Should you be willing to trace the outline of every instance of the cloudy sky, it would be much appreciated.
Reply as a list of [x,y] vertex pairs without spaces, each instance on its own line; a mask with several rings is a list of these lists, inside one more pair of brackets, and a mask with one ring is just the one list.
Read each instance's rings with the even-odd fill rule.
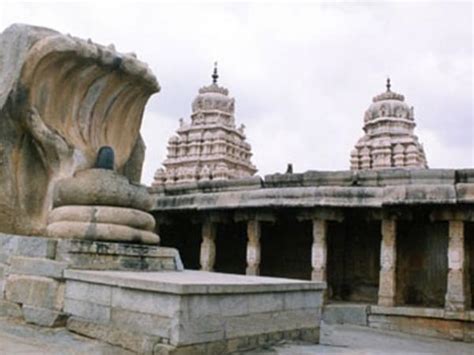
[[150,99],[145,113],[142,131],[147,147],[143,181],[150,184],[154,172],[165,158],[167,141],[178,126],[179,117],[189,119],[192,101],[201,86],[209,84],[213,61],[219,61],[220,82],[236,100],[236,122],[245,124],[248,140],[253,149],[253,161],[259,169],[260,175],[284,171],[287,163],[293,163],[295,171],[349,169],[349,152],[362,133],[363,114],[375,95],[384,91],[386,76],[392,78],[392,90],[404,94],[408,103],[415,107],[416,132],[424,145],[430,168],[474,167],[473,68],[473,6],[471,2],[367,3],[225,3],[157,4],[136,2],[132,4],[102,3],[23,3],[17,2],[0,2],[0,31],[15,22],[44,26],[103,44],[114,43],[118,51],[137,53],[138,57],[149,64],[159,80],[162,91]]

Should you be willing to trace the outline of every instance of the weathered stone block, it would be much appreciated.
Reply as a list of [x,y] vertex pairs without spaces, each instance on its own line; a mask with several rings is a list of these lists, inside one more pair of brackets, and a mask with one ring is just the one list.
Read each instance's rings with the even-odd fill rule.
[[65,326],[67,318],[65,314],[59,311],[48,309],[35,307],[24,305],[22,308],[23,316],[26,322],[48,327],[58,327]]
[[154,271],[166,269],[167,270],[183,270],[182,262],[176,249],[146,245],[80,240],[59,240],[58,245],[57,260],[66,261],[75,269],[110,270],[141,270]]
[[321,294],[317,293],[309,292],[289,292],[284,294],[284,309],[289,310],[307,308],[315,308],[321,306]]
[[1,253],[7,256],[17,255],[41,258],[47,258],[54,259],[56,250],[56,240],[41,237],[19,236],[0,233],[0,253]]
[[254,295],[248,298],[249,308],[249,312],[253,313],[276,312],[277,311],[283,310],[284,306],[284,295],[276,293],[277,294],[268,293],[266,294]]
[[5,278],[7,269],[8,266],[5,264],[0,263],[0,280],[3,280]]
[[[207,354],[222,351],[227,352],[232,339],[232,347],[241,350],[254,348],[261,344],[269,344],[282,339],[316,339],[318,332],[314,329],[319,327],[321,305],[310,307],[322,299],[313,295],[321,293],[324,285],[300,281],[198,272],[145,273],[67,270],[65,274],[68,283],[74,284],[80,289],[75,293],[73,287],[68,288],[65,311],[72,313],[74,319],[103,326],[92,336],[120,345],[119,340],[111,338],[109,334],[118,331],[159,337],[162,345],[157,344],[154,350],[171,354]],[[112,289],[111,306],[88,303],[87,294],[94,293],[84,288],[84,284],[107,286]],[[294,298],[288,298],[288,305],[295,309],[283,309],[286,294],[297,294]],[[86,335],[91,334],[92,325],[87,325],[85,330],[75,330]],[[95,300],[104,303],[108,298],[108,290],[106,296]],[[249,313],[250,301],[252,308],[256,313]],[[86,299],[82,300],[72,299],[73,297]]]
[[405,332],[425,336],[444,338],[454,340],[469,340],[468,330],[470,326],[472,327],[471,323],[457,320],[451,320],[432,318],[411,317],[399,316],[375,315],[369,315],[369,326],[375,328]]
[[100,339],[109,343],[114,344],[141,354],[152,354],[156,344],[159,344],[160,338],[155,336],[151,336],[138,332],[134,332],[127,329],[122,329],[106,325],[89,322],[76,317],[70,317],[67,322],[67,328],[71,331],[93,338]]
[[123,327],[132,330],[141,329],[142,332],[146,334],[153,335],[165,338],[170,338],[170,331],[173,320],[172,318],[153,315],[149,314],[130,311],[118,308],[112,308],[111,313],[111,324],[119,327]]
[[152,314],[167,317],[173,317],[175,313],[181,310],[179,297],[171,294],[155,293],[136,290],[132,290],[121,288],[114,288],[112,292],[112,306],[133,311]]
[[13,256],[10,260],[11,265],[10,268],[10,274],[21,274],[42,276],[60,279],[64,278],[63,277],[63,270],[67,267],[67,263],[55,261],[49,259],[35,258],[20,256]]
[[249,298],[245,295],[227,295],[224,297],[220,297],[220,308],[222,316],[229,316],[244,315],[249,313]]
[[278,312],[259,313],[233,317],[227,317],[225,324],[226,337],[230,338],[237,337],[254,335],[262,333],[262,328],[267,332],[273,332],[284,331],[294,329],[315,327],[318,323],[317,314],[317,310],[306,309],[308,310],[298,310]]
[[2,249],[0,249],[0,263],[5,264],[9,264],[10,256],[9,254],[2,252]]
[[110,320],[110,315],[111,311],[110,307],[89,302],[84,301],[74,300],[66,298],[64,306],[64,312],[72,315],[81,317],[85,319],[100,323],[108,323]]
[[219,295],[191,295],[184,298],[187,307],[186,308],[189,312],[189,318],[195,318],[208,315],[216,315],[221,314],[224,310],[221,304],[224,298]]
[[64,301],[64,285],[53,279],[40,276],[14,275],[9,275],[6,282],[5,289],[6,300],[28,305],[51,309],[61,309]]
[[5,264],[1,264],[0,262],[0,298],[3,298],[4,292],[5,281],[6,279],[9,267]]
[[112,294],[112,289],[110,286],[100,285],[88,283],[73,281],[69,281],[66,286],[65,295],[66,299],[76,300],[94,303],[107,306],[111,306]]
[[322,318],[326,323],[331,324],[350,324],[366,326],[368,325],[368,314],[369,310],[367,305],[362,305],[350,304],[346,305],[340,304],[342,305],[333,304],[335,305],[326,305],[323,310]]
[[3,300],[0,299],[0,316],[4,316],[11,317],[19,318],[22,317],[22,310],[20,305],[14,302]]
[[198,343],[217,341],[225,338],[224,318],[217,316],[204,316],[190,320],[184,317],[176,322],[171,330],[170,344],[174,345],[184,345]]

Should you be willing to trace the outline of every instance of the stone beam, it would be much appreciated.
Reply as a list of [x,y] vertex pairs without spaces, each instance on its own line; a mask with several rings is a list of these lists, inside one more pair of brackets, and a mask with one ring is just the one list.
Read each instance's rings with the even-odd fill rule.
[[322,220],[329,221],[327,220],[341,222],[344,220],[344,214],[341,209],[337,208],[330,208],[320,207],[322,208],[317,208],[305,209],[301,211],[297,214],[297,218],[299,221],[310,220]]
[[458,206],[454,208],[445,207],[447,208],[437,209],[430,213],[430,221],[457,221],[474,222],[474,208],[461,208]]
[[202,213],[198,213],[194,215],[191,217],[192,223],[205,223],[206,221],[210,221],[214,223],[229,223],[232,221],[232,217],[230,213],[226,211],[211,211],[213,212]]
[[254,220],[261,222],[269,222],[273,223],[276,221],[276,217],[274,213],[271,211],[264,211],[247,210],[239,211],[241,210],[234,212],[234,221],[237,222],[247,221]]

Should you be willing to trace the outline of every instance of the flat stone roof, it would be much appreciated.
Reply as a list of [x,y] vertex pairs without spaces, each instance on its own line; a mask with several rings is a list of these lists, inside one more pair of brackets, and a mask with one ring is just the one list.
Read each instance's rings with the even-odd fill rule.
[[263,179],[256,177],[237,180],[197,182],[149,189],[155,200],[152,211],[209,210],[236,209],[240,208],[313,207],[321,206],[328,207],[357,207],[380,208],[384,206],[428,204],[454,205],[459,204],[474,204],[474,169],[455,170],[451,169],[390,169],[388,170],[354,171],[310,171],[299,174],[280,174],[268,175]]
[[226,294],[233,293],[237,294],[246,293],[277,292],[314,290],[322,290],[326,288],[326,283],[309,281],[267,277],[227,274],[210,272],[187,270],[181,271],[139,272],[107,271],[99,271],[65,270],[65,279],[142,290],[176,294]]

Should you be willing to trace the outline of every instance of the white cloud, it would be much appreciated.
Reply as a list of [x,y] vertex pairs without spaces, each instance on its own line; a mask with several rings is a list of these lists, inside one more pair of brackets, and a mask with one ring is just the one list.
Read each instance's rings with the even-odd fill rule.
[[391,75],[394,90],[405,95],[407,102],[415,107],[416,131],[425,147],[431,167],[472,167],[474,163],[474,127],[472,105],[472,3],[341,3],[329,4],[277,3],[231,3],[155,4],[151,3],[119,4],[97,2],[73,4],[27,4],[11,3],[0,9],[0,27],[4,28],[15,21],[50,27],[79,37],[90,38],[99,43],[114,43],[119,51],[132,51],[151,66],[162,87],[162,92],[151,99],[146,109],[142,131],[148,148],[144,170],[144,182],[150,183],[154,172],[165,158],[167,140],[177,127],[179,117],[189,118],[191,103],[199,87],[209,82],[213,61],[218,60],[221,74],[220,83],[229,88],[236,101],[236,119],[247,126],[248,139],[253,148],[254,160],[261,175],[284,170],[288,162],[293,163],[296,171],[323,169],[348,169],[350,150],[362,133],[363,114],[374,96],[383,90],[386,76]]

